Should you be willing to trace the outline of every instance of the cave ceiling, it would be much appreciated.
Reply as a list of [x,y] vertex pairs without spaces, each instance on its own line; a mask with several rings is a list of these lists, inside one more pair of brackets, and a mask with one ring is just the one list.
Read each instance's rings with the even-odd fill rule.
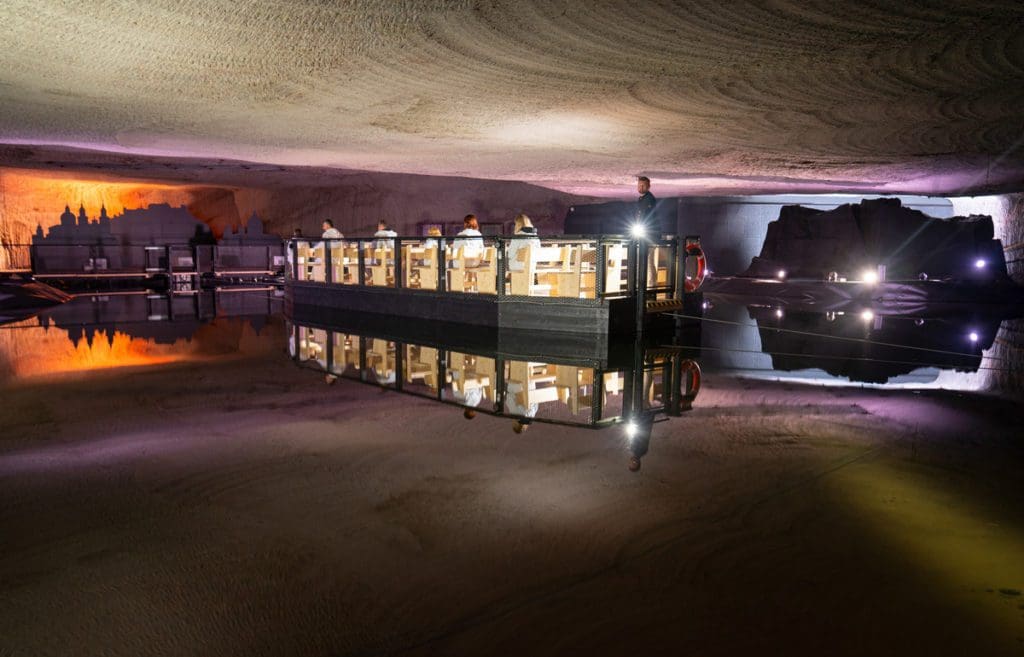
[[397,172],[524,181],[583,195],[629,195],[632,176],[648,174],[661,195],[789,191],[912,192],[950,195],[1022,190],[1024,181],[1024,2],[829,2],[815,0],[651,2],[397,0],[360,2],[172,0],[5,0],[0,8],[0,136],[0,165],[42,167],[57,160],[140,170],[171,160]]

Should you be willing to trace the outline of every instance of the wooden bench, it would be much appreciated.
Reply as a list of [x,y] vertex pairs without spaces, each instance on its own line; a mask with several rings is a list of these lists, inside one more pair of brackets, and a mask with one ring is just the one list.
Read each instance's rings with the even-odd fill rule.
[[449,291],[472,292],[490,294],[497,294],[497,287],[496,248],[492,246],[486,246],[480,252],[480,257],[466,257],[464,247],[457,247],[451,254],[449,265]]

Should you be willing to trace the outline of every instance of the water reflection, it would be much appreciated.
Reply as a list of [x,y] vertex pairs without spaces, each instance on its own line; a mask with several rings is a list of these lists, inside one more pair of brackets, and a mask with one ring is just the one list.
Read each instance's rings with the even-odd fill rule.
[[79,295],[65,304],[47,309],[35,317],[0,326],[0,384],[7,384],[24,378],[132,366],[149,366],[244,353],[255,354],[281,348],[280,324],[271,330],[281,312],[282,302],[269,290],[218,290],[192,294],[155,295],[142,292]]
[[1002,367],[984,352],[992,348],[1004,320],[1015,316],[1014,308],[992,306],[920,307],[912,314],[882,314],[868,308],[850,307],[823,312],[803,307],[729,304],[712,297],[704,319],[707,325],[702,362],[715,370],[755,374],[759,372],[792,373],[822,381],[899,385],[947,383],[958,374],[967,380],[967,374]]
[[678,346],[652,347],[638,343],[599,359],[546,354],[539,350],[525,357],[521,354],[510,355],[498,349],[467,348],[459,344],[403,341],[337,329],[293,324],[290,329],[289,353],[297,363],[317,368],[329,384],[341,377],[459,407],[468,420],[479,412],[509,418],[511,430],[522,434],[534,421],[600,429],[625,424],[634,469],[647,450],[651,426],[658,417],[677,415],[690,408],[700,388],[700,370],[689,349]]

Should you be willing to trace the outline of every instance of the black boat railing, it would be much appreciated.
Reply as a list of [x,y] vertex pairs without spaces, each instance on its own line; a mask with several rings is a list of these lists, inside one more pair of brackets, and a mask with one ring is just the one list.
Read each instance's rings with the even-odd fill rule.
[[542,237],[518,235],[508,236],[390,237],[289,240],[287,276],[291,281],[466,294],[493,295],[497,297],[548,297],[595,303],[607,298],[633,296],[639,286],[647,300],[680,298],[677,272],[684,271],[686,254],[678,237],[642,241],[619,235]]

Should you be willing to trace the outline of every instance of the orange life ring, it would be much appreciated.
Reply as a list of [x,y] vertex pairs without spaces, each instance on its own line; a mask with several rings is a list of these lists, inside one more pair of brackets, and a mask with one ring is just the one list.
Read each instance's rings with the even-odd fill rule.
[[681,363],[683,390],[683,396],[691,400],[695,398],[699,392],[701,385],[701,370],[699,365],[695,360],[687,359]]
[[707,272],[706,263],[706,257],[699,243],[690,242],[685,247],[685,252],[687,261],[692,257],[696,258],[696,271],[692,277],[684,271],[684,292],[689,293],[697,291],[705,280]]
[[694,360],[688,359],[681,363],[680,393],[681,397],[680,411],[692,410],[692,405],[700,390],[701,384],[701,370],[698,363]]

